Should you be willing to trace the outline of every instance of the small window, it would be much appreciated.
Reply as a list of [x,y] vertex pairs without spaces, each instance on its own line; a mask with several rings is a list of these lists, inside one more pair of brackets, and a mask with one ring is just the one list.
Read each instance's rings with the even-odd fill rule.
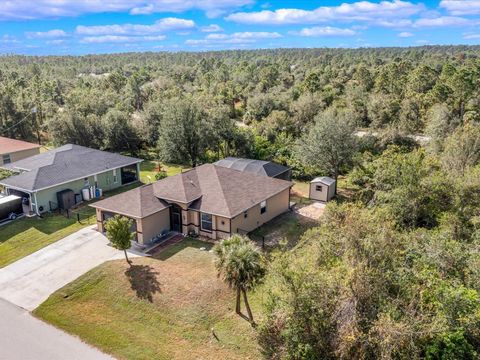
[[205,213],[201,213],[201,229],[204,230],[208,231],[212,231],[212,215],[210,214]]
[[244,213],[244,218],[247,218],[248,217],[248,213],[246,210]]
[[267,203],[266,201],[262,201],[260,204],[261,212],[260,210],[261,214],[266,213],[267,209]]
[[316,185],[316,191],[321,192],[323,191],[323,189],[322,185]]
[[3,156],[2,154],[3,164],[7,164],[11,163],[11,159],[10,154],[4,154]]
[[118,181],[116,168],[115,170],[114,168],[113,173],[113,182],[115,185]]

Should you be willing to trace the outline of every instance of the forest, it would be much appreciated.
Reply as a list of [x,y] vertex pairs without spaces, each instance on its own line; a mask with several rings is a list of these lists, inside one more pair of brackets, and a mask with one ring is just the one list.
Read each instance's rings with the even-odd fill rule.
[[[310,179],[318,174],[341,178],[357,191],[352,199],[331,203],[318,226],[305,233],[296,246],[270,255],[265,279],[266,309],[258,328],[258,343],[267,358],[277,359],[479,359],[480,350],[480,46],[429,46],[410,48],[342,49],[291,49],[186,53],[135,53],[73,57],[0,56],[0,135],[55,145],[70,143],[140,156],[144,158],[194,166],[230,155],[271,160],[290,166],[296,179]],[[419,135],[427,141],[418,143]]]

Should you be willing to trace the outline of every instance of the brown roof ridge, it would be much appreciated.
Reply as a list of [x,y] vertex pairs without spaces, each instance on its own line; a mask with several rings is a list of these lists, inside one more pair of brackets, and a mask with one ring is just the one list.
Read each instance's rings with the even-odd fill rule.
[[213,164],[212,165],[215,171],[217,182],[218,180],[219,185],[222,195],[222,199],[228,210],[229,215],[232,215],[232,210],[226,198],[225,190],[223,185],[224,185],[222,181],[220,181],[219,176],[219,172],[223,168],[217,165]]
[[25,141],[24,140],[14,139],[8,137],[0,136],[0,144],[2,149],[0,152],[0,154],[5,154],[34,149],[41,147],[41,145]]

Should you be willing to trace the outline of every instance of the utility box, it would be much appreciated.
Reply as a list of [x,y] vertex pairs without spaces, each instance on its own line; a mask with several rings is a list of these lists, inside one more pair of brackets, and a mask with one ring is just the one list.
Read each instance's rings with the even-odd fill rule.
[[72,208],[76,203],[75,200],[75,195],[74,191],[70,189],[66,189],[57,193],[57,198],[58,208],[64,210]]

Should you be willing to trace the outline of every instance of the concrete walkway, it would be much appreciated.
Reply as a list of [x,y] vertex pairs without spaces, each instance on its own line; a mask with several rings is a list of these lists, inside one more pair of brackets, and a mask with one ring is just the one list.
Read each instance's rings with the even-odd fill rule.
[[28,312],[0,298],[0,360],[88,360],[112,360],[113,358],[86,344],[76,337],[67,334],[35,318]]
[[124,257],[124,253],[107,245],[108,240],[91,226],[81,230],[38,251],[0,270],[0,297],[15,305],[30,311],[34,309],[48,298],[50,294],[107,260],[120,259]]

